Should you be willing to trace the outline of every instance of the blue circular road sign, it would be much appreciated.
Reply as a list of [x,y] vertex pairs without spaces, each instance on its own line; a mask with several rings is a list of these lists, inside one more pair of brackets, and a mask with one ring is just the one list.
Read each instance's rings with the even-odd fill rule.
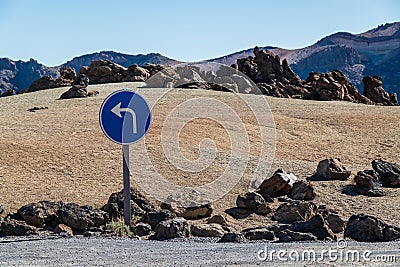
[[147,132],[150,126],[151,120],[151,112],[149,106],[142,96],[137,93],[130,90],[118,90],[109,95],[104,101],[100,109],[99,118],[100,124],[103,131],[106,136],[113,141],[119,144],[127,145],[135,142],[142,138]]

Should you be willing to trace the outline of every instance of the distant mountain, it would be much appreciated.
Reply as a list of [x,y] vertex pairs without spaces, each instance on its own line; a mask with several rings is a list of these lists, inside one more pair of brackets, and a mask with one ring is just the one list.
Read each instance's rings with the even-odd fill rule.
[[[386,24],[360,34],[355,34],[340,32],[323,38],[315,44],[304,48],[292,50],[267,46],[260,49],[267,49],[280,56],[281,59],[286,58],[292,68],[302,79],[306,79],[309,73],[315,71],[324,72],[336,69],[341,70],[353,84],[363,91],[362,78],[367,75],[377,75],[383,77],[383,86],[387,91],[400,93],[400,22]],[[28,87],[35,80],[44,75],[58,76],[60,67],[69,66],[77,71],[83,66],[88,66],[94,60],[104,59],[127,67],[133,64],[142,65],[148,63],[170,65],[180,63],[175,60],[156,53],[134,55],[130,55],[109,51],[104,51],[76,57],[58,67],[47,67],[32,59],[28,62],[18,61],[13,61],[7,58],[0,58],[0,93],[12,89],[18,92]],[[208,60],[212,62],[217,62],[228,65],[235,63],[237,59],[254,55],[251,48],[222,57]]]
[[[360,34],[353,34],[341,32],[328,36],[322,39],[315,44],[301,49],[289,50],[276,47],[264,47],[260,49],[267,49],[280,56],[281,59],[286,58],[292,68],[302,79],[306,79],[309,73],[315,71],[324,72],[336,69],[341,70],[349,79],[352,83],[362,90],[362,77],[368,75],[377,75],[383,77],[383,86],[390,92],[395,92],[400,93],[400,22],[381,25],[376,28]],[[252,56],[252,49],[249,49],[215,59],[209,61],[217,62],[229,65],[235,63],[238,58]]]
[[36,60],[32,59],[26,62],[22,61],[14,61],[7,58],[0,58],[0,96],[4,92],[11,89],[17,92],[25,88],[29,87],[32,82],[40,77],[45,75],[49,75],[55,77],[58,75],[58,68],[47,67],[37,62]]
[[82,66],[89,66],[92,61],[101,59],[108,60],[126,67],[134,64],[141,65],[148,63],[157,64],[172,65],[180,62],[169,58],[157,53],[152,53],[145,55],[141,54],[135,55],[130,55],[119,53],[112,51],[103,51],[101,52],[89,54],[76,57],[62,65],[54,67],[47,67],[37,62],[36,60],[32,59],[26,62],[22,61],[16,61],[6,58],[0,58],[0,95],[4,92],[11,89],[18,92],[29,87],[33,81],[43,76],[48,75],[55,77],[59,76],[59,69],[65,66],[69,66],[75,69],[77,73]]
[[92,61],[103,60],[107,60],[125,67],[128,67],[134,64],[141,66],[142,65],[149,63],[155,64],[172,65],[179,63],[179,61],[174,60],[161,55],[157,53],[151,53],[144,55],[143,54],[133,55],[124,54],[112,51],[101,51],[103,52],[94,53],[80,56],[74,58],[66,63],[61,65],[61,67],[68,66],[74,68],[77,73],[82,66],[89,66]]

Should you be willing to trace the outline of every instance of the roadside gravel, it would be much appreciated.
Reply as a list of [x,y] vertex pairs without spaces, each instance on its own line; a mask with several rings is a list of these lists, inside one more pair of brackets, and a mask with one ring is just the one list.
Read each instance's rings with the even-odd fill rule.
[[[336,242],[292,243],[272,243],[262,242],[239,244],[228,244],[216,243],[214,239],[198,239],[163,241],[148,241],[124,238],[117,239],[111,238],[86,238],[80,237],[64,238],[52,237],[40,238],[36,237],[10,238],[0,238],[0,266],[142,266],[399,266],[400,258],[400,242],[376,243],[361,243],[349,241],[345,249],[338,249]],[[351,250],[358,250],[360,254],[366,250],[371,250],[370,261],[352,261],[340,260],[340,253],[337,261],[330,261],[328,254],[325,254],[324,260],[320,262],[308,261],[308,255],[305,261],[295,261],[291,260],[285,261],[279,261],[274,254],[274,261],[258,259],[257,252],[266,248],[269,252],[281,250],[289,252],[295,250],[301,254],[303,250],[314,250],[318,259],[322,250],[336,250],[345,252]],[[384,255],[387,259],[387,255],[396,255],[395,262],[374,261],[377,255]],[[284,258],[288,259],[288,253]]]

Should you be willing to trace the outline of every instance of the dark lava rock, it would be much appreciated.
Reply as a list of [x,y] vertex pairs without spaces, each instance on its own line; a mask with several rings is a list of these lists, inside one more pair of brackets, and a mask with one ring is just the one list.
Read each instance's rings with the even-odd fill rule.
[[400,228],[386,224],[383,220],[375,217],[363,214],[359,214],[357,215],[352,215],[347,223],[346,228],[344,234],[345,237],[349,237],[357,241],[364,242],[385,242],[394,240],[400,238]]

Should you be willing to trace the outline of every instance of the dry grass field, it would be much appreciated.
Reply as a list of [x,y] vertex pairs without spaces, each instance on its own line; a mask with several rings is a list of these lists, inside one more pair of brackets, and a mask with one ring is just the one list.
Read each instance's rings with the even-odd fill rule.
[[[0,99],[0,159],[0,203],[4,205],[7,213],[12,212],[24,204],[41,200],[60,200],[99,207],[105,204],[110,194],[122,189],[121,147],[107,139],[103,134],[98,122],[98,113],[101,103],[108,94],[119,88],[134,88],[135,82],[89,86],[89,89],[99,90],[100,94],[93,98],[62,100],[56,100],[67,88],[60,88],[9,97]],[[371,106],[342,102],[320,102],[266,97],[276,123],[276,153],[272,168],[265,171],[265,178],[279,167],[295,174],[301,180],[313,175],[320,160],[330,157],[338,157],[353,173],[371,167],[370,162],[377,158],[400,163],[400,107]],[[153,113],[153,122],[146,138],[146,145],[157,170],[169,180],[182,185],[200,185],[211,181],[223,171],[225,160],[224,156],[217,156],[216,162],[205,172],[191,174],[190,178],[182,171],[175,168],[168,163],[160,147],[160,134],[164,117],[173,109],[176,101],[195,96],[220,98],[238,108],[242,105],[233,94],[228,93],[181,89],[171,94],[170,99],[157,106]],[[353,183],[352,178],[348,181],[314,181],[317,193],[316,203],[326,205],[337,210],[346,220],[352,214],[362,212],[380,217],[389,223],[397,225],[400,218],[398,206],[400,202],[399,189],[384,189],[386,197],[372,198],[347,193],[346,186]],[[189,123],[182,129],[180,142],[182,152],[189,160],[198,158],[198,144],[204,138],[213,139],[221,155],[229,152],[229,137],[225,129],[218,123],[205,119],[197,119]],[[245,177],[224,197],[214,203],[216,215],[234,206],[237,194],[246,192],[250,181]],[[259,153],[257,126],[252,115],[242,114],[246,121],[245,127],[249,134],[251,159],[247,171],[251,172],[251,168]],[[252,215],[235,224],[233,228],[240,228],[269,222],[270,218]],[[153,89],[141,89],[140,93],[148,100],[154,96]],[[27,112],[33,106],[45,106],[49,109]],[[247,97],[256,99],[264,97],[252,95]],[[271,206],[276,207],[280,204],[275,201]]]

